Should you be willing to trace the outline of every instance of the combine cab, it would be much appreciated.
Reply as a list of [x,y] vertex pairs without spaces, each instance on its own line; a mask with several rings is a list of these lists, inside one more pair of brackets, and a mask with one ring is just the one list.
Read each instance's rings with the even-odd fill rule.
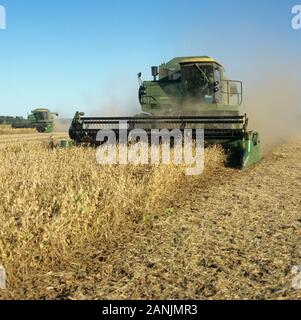
[[28,119],[23,121],[23,122],[13,124],[12,127],[15,128],[36,128],[38,132],[43,133],[49,133],[53,131],[54,125],[54,117],[59,115],[56,113],[52,113],[47,109],[34,109],[28,117]]
[[240,114],[240,106],[242,102],[242,81],[229,80],[225,77],[223,66],[210,57],[202,56],[199,57],[188,57],[176,58],[159,67],[152,67],[153,80],[142,82],[140,73],[138,76],[140,85],[139,92],[139,100],[141,105],[142,113],[132,117],[120,118],[84,117],[83,113],[77,112],[72,122],[69,132],[70,138],[77,143],[96,144],[97,132],[102,129],[112,129],[118,137],[120,123],[126,122],[128,132],[134,129],[143,129],[150,135],[153,129],[166,129],[170,130],[177,129],[184,131],[184,129],[204,129],[205,145],[220,144],[228,153],[228,164],[233,167],[245,168],[261,160],[259,133],[248,130],[248,116]]

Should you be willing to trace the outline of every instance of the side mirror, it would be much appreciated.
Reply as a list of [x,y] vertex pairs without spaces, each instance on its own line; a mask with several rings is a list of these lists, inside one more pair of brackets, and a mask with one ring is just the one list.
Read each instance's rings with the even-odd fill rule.
[[158,74],[159,76],[159,68],[157,66],[153,66],[152,68],[151,66],[152,75],[154,79],[155,82],[157,79]]

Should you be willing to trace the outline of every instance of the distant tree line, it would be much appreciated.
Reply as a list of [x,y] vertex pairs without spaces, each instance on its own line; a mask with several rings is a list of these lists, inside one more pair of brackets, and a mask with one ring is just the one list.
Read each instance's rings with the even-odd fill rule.
[[24,121],[24,118],[22,117],[18,117],[4,116],[0,116],[0,124],[2,124],[11,125],[15,123],[19,123]]

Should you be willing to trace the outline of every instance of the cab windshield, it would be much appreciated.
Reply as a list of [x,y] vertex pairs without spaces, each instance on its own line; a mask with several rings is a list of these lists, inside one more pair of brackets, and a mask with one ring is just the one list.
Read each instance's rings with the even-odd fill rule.
[[43,121],[47,120],[47,112],[37,112],[39,113],[35,113],[35,117],[37,121]]
[[189,65],[182,65],[182,77],[183,89],[186,96],[200,100],[212,100],[214,95],[214,69],[212,65],[200,64],[197,63]]

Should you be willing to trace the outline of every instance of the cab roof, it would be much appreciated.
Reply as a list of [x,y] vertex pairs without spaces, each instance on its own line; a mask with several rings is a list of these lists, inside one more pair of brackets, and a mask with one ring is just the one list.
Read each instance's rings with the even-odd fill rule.
[[33,113],[42,112],[49,112],[49,110],[45,108],[37,108],[39,109],[35,109],[31,112]]
[[184,58],[179,62],[180,64],[197,63],[215,63],[221,66],[222,65],[213,58],[206,56],[200,56],[198,57],[188,57]]
[[220,66],[222,67],[222,65],[213,58],[212,58],[208,56],[187,56],[185,57],[177,57],[173,59],[168,62],[161,65],[161,67],[166,68],[172,70],[179,70],[181,65],[181,64],[196,63],[215,63]]

